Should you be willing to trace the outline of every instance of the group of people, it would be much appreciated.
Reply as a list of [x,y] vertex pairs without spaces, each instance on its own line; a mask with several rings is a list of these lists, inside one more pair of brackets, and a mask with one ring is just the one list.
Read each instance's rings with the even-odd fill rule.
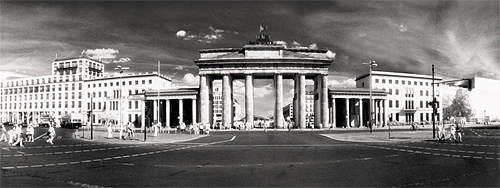
[[[127,125],[123,126],[120,126],[120,130],[119,137],[121,139],[126,140],[127,138],[131,140],[132,139],[134,138],[134,132],[133,128],[134,124],[132,122],[128,122]],[[110,124],[107,125],[107,130],[108,134],[107,137],[108,139],[112,139],[113,137],[113,126]]]
[[[6,128],[2,123],[1,128],[2,134],[0,138],[1,142],[7,141],[9,145],[15,146],[24,147],[25,143],[28,142],[33,142],[35,141],[34,134],[34,126],[31,124],[27,125],[27,128],[26,128],[23,133],[23,128],[19,124],[15,125],[8,132]],[[51,125],[48,130],[45,136],[46,138],[46,143],[51,144],[51,146],[56,135],[55,128]]]
[[457,121],[453,121],[455,122],[451,124],[449,130],[450,130],[449,133],[450,135],[448,139],[446,139],[446,132],[445,125],[441,123],[440,122],[437,126],[438,130],[438,140],[442,141],[446,140],[458,142],[462,143],[463,142],[462,135],[463,130],[462,125],[463,124]]

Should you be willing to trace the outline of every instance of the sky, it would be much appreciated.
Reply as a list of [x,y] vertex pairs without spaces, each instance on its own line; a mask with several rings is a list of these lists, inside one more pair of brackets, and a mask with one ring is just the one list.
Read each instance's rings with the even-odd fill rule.
[[[500,1],[465,0],[455,1],[381,1],[343,0],[339,1],[109,1],[45,1],[27,2],[0,1],[0,81],[23,77],[50,75],[51,63],[57,58],[78,57],[84,54],[89,57],[100,58],[106,61],[106,70],[111,73],[117,65],[129,67],[128,73],[148,72],[157,71],[157,62],[161,61],[161,73],[171,77],[175,86],[198,85],[198,69],[193,61],[199,58],[199,49],[242,47],[258,35],[260,25],[267,25],[267,31],[273,41],[277,41],[288,46],[300,46],[327,49],[336,54],[335,59],[329,69],[329,87],[354,87],[354,78],[368,71],[368,67],[362,63],[376,61],[378,65],[374,70],[426,74],[431,75],[431,65],[435,65],[436,75],[448,79],[458,79],[478,76],[487,78],[500,79]],[[256,115],[271,115],[273,107],[266,99],[273,95],[271,80],[255,80],[255,100],[262,109],[256,111]],[[234,84],[236,98],[243,104],[244,88],[243,82],[236,80]],[[293,95],[292,80],[285,80],[284,93]],[[284,99],[285,104],[292,101],[289,97]]]

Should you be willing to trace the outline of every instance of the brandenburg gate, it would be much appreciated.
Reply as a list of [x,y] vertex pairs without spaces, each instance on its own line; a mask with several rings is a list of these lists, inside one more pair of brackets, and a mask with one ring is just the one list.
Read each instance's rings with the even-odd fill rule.
[[323,50],[306,48],[289,48],[283,45],[270,41],[265,28],[261,27],[260,33],[257,37],[256,41],[253,41],[241,48],[228,48],[208,49],[200,50],[200,59],[193,62],[199,67],[199,75],[200,79],[199,86],[199,122],[213,124],[213,105],[212,84],[215,79],[222,79],[222,103],[223,105],[222,122],[224,126],[230,126],[233,122],[233,79],[245,79],[245,121],[253,126],[254,116],[254,110],[259,110],[254,105],[254,79],[274,79],[274,84],[275,101],[274,108],[274,123],[278,128],[282,128],[286,117],[283,117],[283,79],[294,79],[294,94],[293,101],[294,111],[293,118],[295,127],[302,128],[306,128],[306,79],[310,79],[314,81],[314,109],[315,127],[320,128],[325,127],[329,124],[328,90],[328,68],[334,60],[327,57],[327,50]]

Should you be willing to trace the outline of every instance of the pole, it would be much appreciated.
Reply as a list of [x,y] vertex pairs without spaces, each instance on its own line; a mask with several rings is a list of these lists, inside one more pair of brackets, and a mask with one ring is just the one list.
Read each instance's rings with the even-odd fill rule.
[[[161,87],[158,87],[157,94],[157,108],[158,114],[157,112],[158,116],[157,121],[159,124],[160,120],[160,107],[159,109],[160,103],[159,95],[160,91],[159,92],[160,88]],[[160,77],[160,64],[161,64],[159,60],[158,62],[158,77]],[[159,127],[154,126],[156,127],[155,129]]]
[[[144,96],[144,103],[143,108],[146,108],[146,92],[147,91],[143,90]],[[144,123],[144,142],[146,142],[146,123]],[[146,116],[147,112],[146,114],[146,110],[144,110],[145,114],[143,114],[143,116]],[[146,120],[146,119],[145,117],[142,119]]]
[[370,133],[372,133],[373,126],[372,122],[373,124],[373,119],[372,108],[373,104],[372,103],[372,65],[370,61],[369,70],[369,81],[370,85],[369,86],[370,88],[369,93],[370,97],[369,106],[369,111],[370,117],[369,119]]
[[436,102],[434,88],[435,87],[434,84],[435,84],[434,81],[434,65],[432,65],[432,98],[433,96],[432,103],[432,107],[433,111],[432,114],[433,130],[433,136],[434,140],[436,138],[435,127],[435,120]]
[[91,94],[91,100],[90,104],[91,106],[90,115],[90,119],[91,135],[91,140],[93,140],[93,123],[92,119],[93,113],[93,98]]

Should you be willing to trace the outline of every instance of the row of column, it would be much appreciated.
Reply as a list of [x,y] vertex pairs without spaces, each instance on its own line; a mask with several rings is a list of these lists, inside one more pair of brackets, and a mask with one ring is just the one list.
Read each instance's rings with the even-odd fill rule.
[[[345,111],[345,118],[347,123],[346,127],[361,126],[368,126],[367,122],[371,121],[370,120],[370,115],[366,115],[363,104],[363,99],[341,98],[332,98],[332,103],[330,111],[330,117],[331,121],[330,123],[335,126],[340,124],[337,124],[343,122],[336,122],[336,115],[337,111],[336,106],[336,100],[345,100],[345,103],[343,111]],[[374,122],[374,127],[378,124],[383,126],[386,122],[387,109],[385,104],[386,100],[384,99],[372,99],[373,103],[371,112],[374,113],[372,117]],[[351,100],[354,100],[358,105],[358,113],[354,112],[351,112],[350,103]],[[357,122],[352,122],[351,115],[355,115],[354,114],[358,117]],[[368,119],[364,119],[365,116]],[[369,99],[367,99],[369,103]]]
[[36,122],[40,122],[41,118],[40,116],[45,113],[50,113],[48,112],[42,112],[36,111],[33,111],[29,112],[3,112],[6,114],[2,114],[2,122],[8,122],[19,123],[24,122],[24,119],[26,119],[28,124],[29,123]]
[[[319,74],[314,78],[315,86],[315,100],[315,108],[318,113],[315,113],[315,126],[319,128],[327,125],[329,120],[328,113],[328,99],[327,76],[326,74]],[[302,128],[306,128],[306,79],[305,74],[296,74],[294,81],[295,88],[294,105],[294,121],[296,127]],[[223,107],[222,120],[223,125],[227,126],[233,122],[233,81],[233,77],[229,74],[222,74],[222,103]],[[200,75],[200,121],[205,123],[212,122],[210,110],[211,109],[210,96],[212,85],[212,78],[208,75]],[[275,74],[273,80],[275,88],[275,98],[274,123],[278,128],[282,128],[285,120],[283,116],[283,74]],[[246,123],[253,125],[254,117],[254,83],[254,74],[245,74],[245,110],[246,114],[245,119]]]
[[[158,103],[164,101],[165,103],[165,126],[166,126],[170,127],[171,111],[171,104],[170,104],[172,99],[167,99],[163,100],[153,100],[153,104],[151,108],[153,112],[153,120],[160,120],[159,117],[159,112],[161,107]],[[188,99],[175,99],[173,100],[178,100],[179,104],[179,117],[178,115],[179,122],[184,122],[184,100],[190,100]],[[192,122],[197,122],[197,100],[195,99],[191,99],[192,101]],[[145,122],[146,114],[146,107],[145,102],[146,104],[147,100],[144,100],[141,107],[142,111],[141,122],[141,127],[144,128],[146,121]]]

